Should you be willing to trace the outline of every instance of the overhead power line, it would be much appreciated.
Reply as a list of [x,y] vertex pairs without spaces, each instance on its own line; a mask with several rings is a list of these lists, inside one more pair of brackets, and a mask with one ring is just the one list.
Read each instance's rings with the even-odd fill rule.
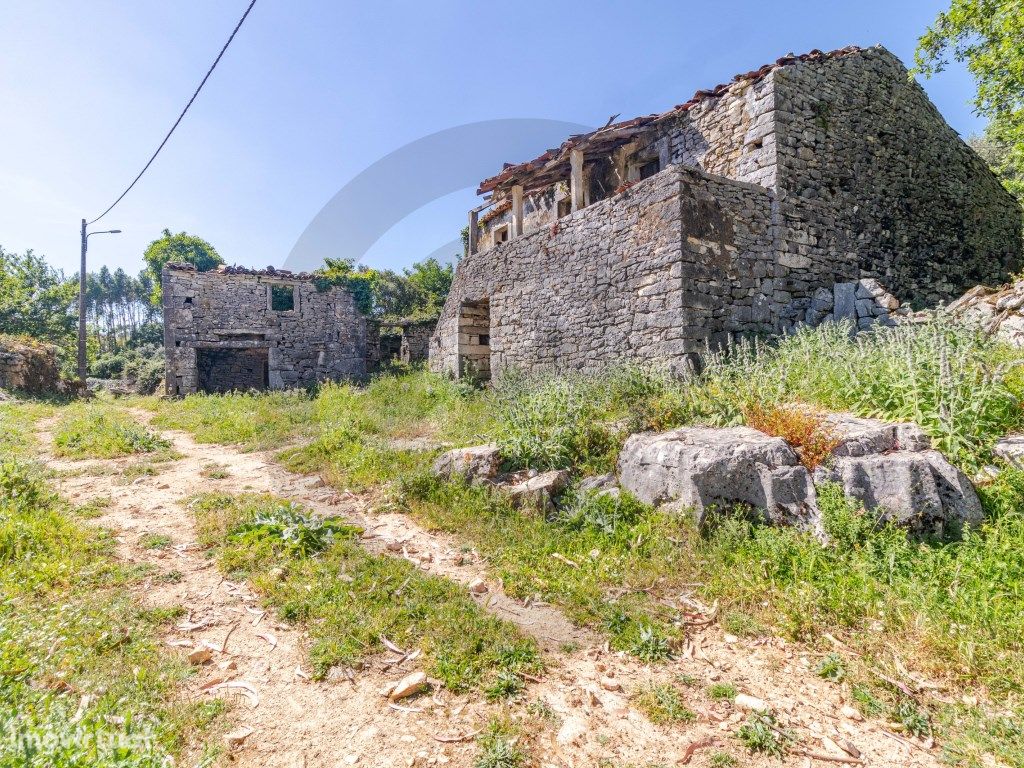
[[149,168],[166,144],[199,94],[254,6],[256,0],[251,1],[214,61],[173,125],[148,161],[139,173],[117,199],[102,213],[87,223],[90,225],[100,220],[116,206],[131,190]]

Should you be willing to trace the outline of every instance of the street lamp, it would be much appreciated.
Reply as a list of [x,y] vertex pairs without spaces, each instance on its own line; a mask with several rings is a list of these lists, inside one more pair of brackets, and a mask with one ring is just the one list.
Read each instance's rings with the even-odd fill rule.
[[86,354],[86,260],[88,237],[98,234],[119,234],[122,230],[116,229],[87,233],[86,229],[87,225],[86,219],[81,220],[81,253],[79,291],[79,302],[78,307],[79,317],[77,361],[80,383],[83,394],[86,390],[86,375],[87,371]]

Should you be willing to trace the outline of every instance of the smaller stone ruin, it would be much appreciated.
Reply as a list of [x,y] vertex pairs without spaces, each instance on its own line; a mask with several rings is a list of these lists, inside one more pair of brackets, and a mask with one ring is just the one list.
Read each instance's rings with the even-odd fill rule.
[[57,348],[51,345],[15,337],[0,335],[0,390],[15,390],[37,395],[58,393],[62,388],[57,358]]

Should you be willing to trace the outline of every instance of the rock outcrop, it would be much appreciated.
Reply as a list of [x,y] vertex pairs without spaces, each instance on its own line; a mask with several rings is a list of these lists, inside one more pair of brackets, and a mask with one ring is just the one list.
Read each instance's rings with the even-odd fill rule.
[[985,332],[1017,348],[1024,348],[1024,280],[1019,280],[1014,283],[997,288],[989,288],[985,286],[976,286],[944,308],[945,312],[977,325]]
[[783,440],[747,427],[723,428],[683,428],[660,434],[646,433],[630,436],[617,460],[620,485],[645,503],[693,509],[700,523],[715,510],[726,510],[740,503],[762,511],[770,523],[795,525],[822,533],[816,488],[824,483],[837,483],[845,494],[884,519],[918,533],[941,533],[952,527],[977,525],[984,518],[981,505],[971,481],[939,452],[931,449],[930,438],[915,424],[886,422],[843,414],[828,414],[823,421],[837,441],[830,460],[811,473],[801,465],[794,449]]
[[500,451],[496,445],[490,444],[450,450],[440,455],[433,464],[433,471],[435,475],[448,480],[460,479],[467,482],[476,482],[493,480],[499,474],[501,463]]
[[747,505],[763,511],[771,523],[817,527],[819,515],[810,474],[800,463],[796,453],[785,441],[747,427],[717,428],[685,427],[663,433],[640,433],[628,438],[619,456],[617,468],[621,486],[642,501],[656,506],[666,504],[693,509],[701,523],[712,509],[726,509],[738,504]]

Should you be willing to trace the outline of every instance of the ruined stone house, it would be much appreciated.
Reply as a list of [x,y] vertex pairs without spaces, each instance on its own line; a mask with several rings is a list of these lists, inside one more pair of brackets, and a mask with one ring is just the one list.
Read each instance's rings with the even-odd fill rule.
[[166,373],[165,390],[168,395],[303,387],[329,380],[359,379],[394,360],[410,363],[425,361],[434,320],[406,319],[383,325],[361,313],[352,294],[346,288],[318,283],[314,275],[275,269],[255,270],[239,267],[222,267],[210,272],[198,272],[193,265],[170,263],[163,269],[162,280]]
[[298,387],[325,380],[365,375],[367,324],[350,292],[341,287],[318,288],[311,275],[270,269],[261,271],[232,267],[202,273],[189,264],[171,264],[164,267],[162,279],[166,369],[166,392],[170,395],[238,390]]
[[[532,161],[509,166],[479,185],[486,202],[470,212],[469,250],[460,264],[429,349],[433,370],[484,377],[502,370],[593,370],[622,361],[673,364],[737,334],[776,334],[834,317],[857,317],[854,302],[821,301],[839,284],[875,278],[904,303],[922,306],[949,299],[978,283],[999,283],[1021,266],[1020,208],[978,156],[958,137],[894,55],[880,46],[791,55],[711,89],[666,112],[615,123],[570,139]],[[884,322],[885,307],[871,309]]]

